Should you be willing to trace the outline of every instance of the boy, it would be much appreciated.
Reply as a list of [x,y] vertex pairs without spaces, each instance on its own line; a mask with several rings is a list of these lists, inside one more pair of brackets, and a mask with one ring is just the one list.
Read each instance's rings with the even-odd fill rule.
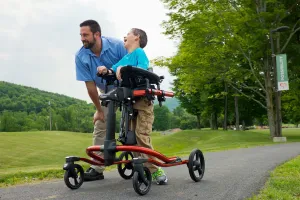
[[[135,67],[143,68],[148,71],[149,61],[143,49],[147,43],[147,36],[145,32],[141,29],[133,28],[127,35],[124,39],[124,45],[128,52],[118,63],[112,66],[112,70],[117,73],[116,74],[118,80],[121,80],[121,76],[120,69],[125,66],[129,65]],[[136,101],[136,102],[132,107],[138,111],[137,119],[132,123],[135,128],[137,143],[137,145],[148,148],[153,149],[151,142],[150,134],[152,131],[152,126],[154,119],[153,107],[153,103],[145,98]],[[151,163],[145,163],[145,166],[148,167],[152,175],[152,179],[156,180],[157,184],[163,184],[167,183],[167,177],[162,169]],[[104,74],[108,73],[107,68],[103,67],[98,67],[98,71],[100,74]],[[137,157],[149,158],[152,157],[147,155],[138,153],[134,153],[136,158]]]

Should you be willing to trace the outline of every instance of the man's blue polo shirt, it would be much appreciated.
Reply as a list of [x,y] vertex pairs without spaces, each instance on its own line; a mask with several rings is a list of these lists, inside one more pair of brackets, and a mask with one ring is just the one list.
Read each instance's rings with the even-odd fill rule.
[[77,52],[75,57],[76,69],[76,79],[80,81],[95,81],[97,87],[104,91],[105,88],[105,79],[101,84],[102,78],[96,76],[98,66],[105,66],[109,69],[120,60],[127,54],[127,50],[125,49],[123,41],[114,38],[106,37],[102,36],[102,50],[99,58],[89,49],[85,49],[82,45],[82,48]]

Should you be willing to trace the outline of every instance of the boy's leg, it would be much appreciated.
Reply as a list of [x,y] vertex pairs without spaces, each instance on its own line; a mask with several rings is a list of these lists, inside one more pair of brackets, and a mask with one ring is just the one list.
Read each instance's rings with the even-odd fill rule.
[[[104,145],[104,142],[106,134],[106,120],[108,111],[107,107],[103,106],[101,106],[102,110],[103,110],[105,119],[104,122],[100,121],[99,120],[95,122],[93,136],[93,145]],[[104,178],[103,173],[103,172],[105,168],[104,166],[97,166],[93,165],[86,171],[84,176],[84,180],[87,181],[99,180]],[[102,152],[97,152],[96,154],[103,157],[104,156]]]
[[[135,130],[137,142],[137,145],[151,149],[153,149],[151,142],[150,134],[152,131],[152,126],[154,119],[153,109],[153,105],[149,105],[147,100],[143,99],[137,101],[136,102],[133,106],[134,109],[138,110],[138,113],[136,119],[136,125]],[[156,171],[157,171],[158,167],[150,163],[145,163],[145,166],[149,169],[152,174]],[[155,157],[152,157],[146,154],[141,153],[140,157],[146,158],[150,158],[155,159]],[[140,153],[135,153],[135,154],[139,154]]]
[[[130,124],[129,129],[130,130],[132,131],[136,129],[136,124],[137,120],[136,119],[132,119],[134,120],[131,120],[129,124]],[[142,156],[141,153],[137,152],[132,152],[134,157],[137,157],[135,158],[140,157]],[[138,143],[137,145],[139,146]]]
[[[150,135],[152,131],[152,125],[154,120],[153,103],[148,101],[147,99],[141,99],[134,104],[134,109],[138,110],[138,114],[136,120],[136,125],[135,134],[136,132],[137,145],[151,149],[153,149],[153,148]],[[150,171],[153,176],[156,180],[158,184],[166,183],[167,182],[167,178],[162,169],[155,165],[151,163],[145,163],[145,165]],[[143,158],[148,158],[157,159],[154,157],[150,156],[146,154],[141,154],[139,155]]]

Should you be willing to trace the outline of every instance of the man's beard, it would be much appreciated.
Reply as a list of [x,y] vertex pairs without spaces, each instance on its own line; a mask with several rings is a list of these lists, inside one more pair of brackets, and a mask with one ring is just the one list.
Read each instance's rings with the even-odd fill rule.
[[94,40],[90,42],[89,41],[85,41],[84,40],[83,45],[86,49],[90,49],[93,48],[96,42],[95,37]]

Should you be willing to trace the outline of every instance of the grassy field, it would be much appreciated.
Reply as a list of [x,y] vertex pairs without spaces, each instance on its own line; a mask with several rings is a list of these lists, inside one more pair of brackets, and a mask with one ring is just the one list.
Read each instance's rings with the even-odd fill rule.
[[279,166],[272,172],[271,171],[270,177],[262,191],[257,195],[251,198],[248,199],[251,200],[275,200],[273,199],[280,200],[299,200],[300,198],[300,156],[298,156],[298,157]]
[[[85,149],[92,144],[92,134],[65,132],[53,132],[21,132],[7,133],[1,132],[0,137],[1,141],[0,146],[0,186],[13,185],[17,183],[24,183],[51,178],[61,178],[63,173],[62,167],[65,162],[65,157],[72,155],[87,157]],[[218,151],[237,148],[243,148],[261,145],[267,145],[274,144],[270,138],[268,130],[234,131],[229,131],[193,130],[189,130],[167,135],[161,135],[158,133],[153,133],[153,144],[155,149],[168,156],[178,155],[183,156],[189,155],[193,148],[198,148],[204,152],[213,151]],[[300,141],[300,129],[283,129],[283,135],[287,137],[288,142],[293,142]],[[81,163],[86,167],[89,165]]]
[[[274,143],[270,138],[269,134],[269,130],[261,130],[239,131],[227,131],[197,130],[190,130],[186,131],[180,132],[170,135],[153,138],[154,147],[160,151],[167,155],[188,155],[193,148],[198,148],[204,152],[213,151],[219,151],[238,148],[244,148],[262,145],[269,145]],[[283,135],[287,138],[288,142],[295,142],[300,141],[300,129],[283,129]]]

